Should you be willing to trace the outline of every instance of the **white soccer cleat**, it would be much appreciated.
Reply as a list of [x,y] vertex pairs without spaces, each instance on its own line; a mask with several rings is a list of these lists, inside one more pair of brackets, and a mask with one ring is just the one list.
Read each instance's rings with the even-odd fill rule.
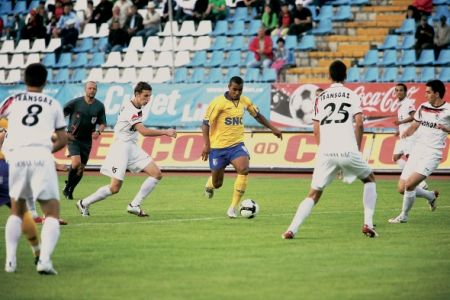
[[231,218],[237,218],[237,213],[236,208],[232,207],[230,207],[227,212],[228,217]]
[[5,272],[9,273],[13,273],[16,272],[16,262],[14,261],[7,261],[5,264]]
[[205,187],[205,189],[204,194],[207,199],[212,199],[214,195],[214,189],[212,189]]
[[150,216],[139,207],[141,206],[132,206],[130,203],[127,207],[127,212],[131,214],[133,214],[139,217],[147,217]]
[[37,272],[42,275],[57,275],[57,271],[53,268],[52,262],[50,260],[46,262],[39,260],[37,265],[36,268]]
[[83,200],[78,200],[80,201],[77,201],[76,205],[81,214],[81,216],[85,217],[89,217],[90,215],[89,211],[87,206],[83,206],[82,201]]
[[434,212],[436,210],[437,206],[437,199],[439,196],[439,192],[437,191],[433,191],[435,196],[435,198],[429,202],[430,210],[432,212]]
[[391,218],[387,221],[391,224],[394,224],[407,223],[408,218],[405,216],[399,215],[399,216],[392,218]]

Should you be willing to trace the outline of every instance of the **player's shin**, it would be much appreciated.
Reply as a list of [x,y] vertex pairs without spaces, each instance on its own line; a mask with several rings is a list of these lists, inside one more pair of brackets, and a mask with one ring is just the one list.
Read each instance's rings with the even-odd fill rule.
[[136,195],[131,203],[132,206],[140,206],[142,202],[153,190],[159,182],[160,180],[157,179],[153,177],[148,177],[142,184],[140,189]]
[[415,201],[416,195],[416,190],[410,191],[405,190],[403,197],[402,215],[403,217],[407,217],[409,212],[411,209]]
[[232,201],[230,207],[234,207],[233,208],[237,207],[237,206],[241,200],[243,195],[244,195],[247,185],[248,177],[248,175],[244,175],[238,174],[235,181]]
[[376,185],[375,182],[369,182],[364,184],[363,200],[364,212],[364,224],[370,226],[368,227],[373,228],[373,217],[375,209],[377,197],[376,189]]
[[9,268],[8,272],[14,272],[16,265],[16,256],[17,246],[20,239],[21,233],[21,228],[22,220],[18,216],[14,215],[10,215],[8,218],[5,229],[6,254],[6,267]]
[[60,227],[58,219],[53,217],[49,216],[46,218],[42,228],[41,235],[41,243],[40,262],[46,262],[50,261],[51,254],[52,254],[55,248],[60,235]]

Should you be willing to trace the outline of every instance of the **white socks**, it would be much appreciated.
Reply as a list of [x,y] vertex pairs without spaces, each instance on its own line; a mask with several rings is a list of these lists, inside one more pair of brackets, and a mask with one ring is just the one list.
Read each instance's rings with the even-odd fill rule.
[[50,261],[50,257],[53,252],[59,238],[60,234],[60,228],[59,221],[52,217],[46,217],[45,221],[44,221],[41,233],[41,240],[40,261],[45,262]]
[[311,198],[305,198],[300,204],[292,221],[288,229],[288,230],[293,232],[295,235],[297,232],[299,227],[309,215],[311,211],[315,204],[314,200]]
[[[148,196],[159,182],[160,180],[157,179],[153,177],[148,177],[143,183],[139,191],[131,203],[132,206],[140,206],[144,198]],[[84,205],[84,200],[83,203]]]
[[85,207],[87,207],[94,203],[102,200],[111,195],[112,193],[110,189],[109,185],[101,187],[97,190],[97,191],[82,200],[82,205]]
[[7,220],[5,231],[6,253],[6,264],[10,264],[15,270],[16,262],[16,256],[17,246],[21,236],[22,231],[21,228],[22,224],[22,220],[18,216],[14,215],[10,215]]
[[364,224],[370,226],[368,227],[373,228],[373,217],[377,198],[376,187],[376,186],[375,182],[369,182],[364,184],[363,200],[364,212]]
[[416,192],[416,197],[424,198],[428,200],[428,202],[429,202],[435,199],[435,195],[434,191],[425,190],[422,188],[418,187],[417,186],[415,190]]
[[416,190],[410,191],[405,190],[403,197],[403,203],[401,215],[403,217],[407,217],[409,212],[413,205],[416,197]]

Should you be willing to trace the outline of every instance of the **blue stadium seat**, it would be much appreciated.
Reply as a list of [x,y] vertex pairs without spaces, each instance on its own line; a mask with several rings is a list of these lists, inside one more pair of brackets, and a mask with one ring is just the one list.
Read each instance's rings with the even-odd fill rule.
[[87,77],[86,70],[85,68],[78,68],[80,69],[76,69],[73,73],[72,76],[69,81],[73,83],[76,83],[83,82],[86,78]]
[[239,51],[243,50],[247,50],[249,46],[248,43],[246,43],[243,36],[234,36],[233,38],[230,46],[225,49],[229,51],[235,50],[239,50]]
[[39,5],[40,0],[35,0],[31,1],[31,2],[28,8],[28,11],[32,10],[38,7]]
[[320,11],[318,15],[314,18],[314,21],[318,22],[325,19],[331,19],[333,16],[333,6],[331,5],[323,5],[320,9]]
[[395,50],[385,50],[383,54],[383,58],[381,64],[383,66],[388,66],[395,65],[397,61],[397,51]]
[[435,79],[435,71],[434,67],[422,67],[419,78],[418,82],[425,82],[429,81],[433,79]]
[[288,49],[293,49],[297,48],[297,36],[295,35],[287,35],[285,38],[285,48]]
[[403,37],[403,40],[401,44],[399,45],[397,45],[397,49],[400,50],[404,50],[411,49],[414,47],[415,43],[415,39],[414,35],[407,35]]
[[360,77],[359,68],[356,66],[354,66],[349,69],[348,68],[347,78],[346,82],[358,82],[360,81]]
[[352,5],[365,5],[369,4],[369,0],[353,0],[351,1]]
[[224,59],[224,52],[222,51],[214,51],[211,56],[210,58],[205,64],[206,67],[216,67],[220,66],[220,65]]
[[413,66],[409,66],[404,68],[403,72],[397,81],[404,82],[412,82],[416,81],[416,68]]
[[335,16],[332,17],[332,20],[337,21],[344,21],[351,20],[353,19],[353,15],[351,11],[351,7],[348,5],[341,5],[339,8],[339,9]]
[[333,32],[332,23],[331,19],[322,19],[316,28],[312,29],[312,34],[319,35],[331,34]]
[[11,1],[1,1],[0,3],[1,7],[0,12],[2,15],[6,15],[11,14],[12,9],[12,5]]
[[423,49],[418,60],[415,64],[418,65],[431,65],[433,64],[435,60],[434,55],[434,50],[430,49]]
[[97,52],[99,53],[94,53],[91,59],[87,64],[86,66],[90,68],[98,67],[102,66],[105,62],[104,53],[102,52]]
[[69,81],[69,69],[65,68],[61,69],[59,69],[59,70],[52,82],[55,83],[65,83]]
[[244,61],[241,61],[241,62],[240,66],[245,67],[251,62],[254,60],[254,53],[249,51],[247,51]]
[[229,15],[227,19],[231,21],[243,20],[244,21],[249,19],[248,15],[248,11],[247,7],[236,7],[234,13]]
[[407,65],[412,65],[415,63],[416,59],[415,51],[413,50],[406,50],[402,52],[404,53],[403,54],[399,62],[398,61],[398,65],[404,66]]
[[74,61],[68,66],[71,68],[75,68],[86,67],[87,63],[88,65],[88,61],[87,54],[85,53],[79,53],[76,57]]
[[448,4],[448,0],[433,0],[432,2],[434,6],[440,5],[444,5]]
[[377,82],[379,77],[378,75],[379,73],[378,67],[369,67],[364,74],[363,82]]
[[43,63],[47,68],[51,68],[55,67],[56,63],[55,53],[49,53],[45,55],[43,59]]
[[440,51],[438,58],[434,64],[437,65],[446,65],[450,64],[450,49],[444,49]]
[[396,33],[408,33],[410,34],[415,32],[416,28],[416,24],[414,19],[405,19],[402,24],[401,27],[395,30]]
[[228,22],[225,20],[221,20],[217,21],[214,27],[214,29],[211,34],[213,36],[217,36],[224,35],[227,33],[228,29]]
[[261,80],[260,73],[260,69],[258,68],[247,68],[244,78],[245,82],[260,82]]
[[261,20],[252,19],[250,22],[248,30],[246,30],[243,35],[250,36],[256,35],[261,26],[262,25]]
[[205,72],[203,68],[194,68],[192,75],[190,79],[190,83],[203,83],[205,80]]
[[389,68],[384,68],[382,79],[382,82],[395,82],[397,78],[397,75],[398,71],[397,67],[387,67]]
[[232,77],[237,76],[241,76],[240,72],[240,68],[238,67],[230,67],[232,68],[228,68],[226,78],[228,80]]
[[211,46],[210,50],[223,50],[227,48],[228,47],[227,38],[226,36],[217,36],[214,41],[212,46]]
[[316,49],[316,47],[315,36],[311,35],[304,35],[301,39],[297,48],[299,50],[312,50]]
[[48,68],[47,71],[48,72],[47,77],[47,82],[53,82],[53,70]]
[[220,65],[225,68],[239,66],[241,62],[241,51],[230,51],[231,52],[228,52],[227,57],[224,62]]
[[361,65],[366,66],[377,65],[378,61],[378,51],[376,50],[369,50],[364,57],[362,63],[361,61]]
[[317,17],[317,13],[316,6],[314,5],[307,5],[306,8],[308,8],[311,12],[312,16],[312,20],[315,20]]
[[92,53],[103,52],[105,48],[107,43],[108,43],[108,37],[103,37],[99,39],[95,45],[91,50],[90,52]]
[[15,5],[13,10],[12,13],[15,14],[25,14],[27,12],[26,1],[16,1],[16,5]]
[[211,68],[209,74],[208,73],[207,83],[217,83],[224,82],[224,79],[222,73],[222,69],[220,68]]
[[189,66],[193,67],[197,67],[204,66],[207,60],[207,54],[205,50],[201,51],[196,51],[192,60],[189,65]]
[[55,67],[60,68],[66,68],[70,65],[71,61],[71,53],[62,53]]
[[436,6],[435,9],[433,16],[433,18],[435,21],[439,21],[442,16],[445,16],[448,20],[450,17],[450,12],[448,6],[449,5],[438,5],[440,6]]
[[183,67],[182,68],[178,68],[175,70],[175,74],[174,77],[175,83],[187,83],[188,73],[187,68]]
[[93,38],[89,37],[90,38],[85,38],[81,40],[81,43],[79,47],[75,47],[72,51],[77,53],[82,52],[87,52],[91,50],[94,46]]
[[352,0],[334,0],[336,1],[332,1],[330,4],[337,6],[342,5],[347,5],[352,4],[351,1]]
[[261,81],[264,82],[276,82],[277,80],[277,75],[275,69],[271,68],[264,68],[262,71],[262,77]]
[[439,76],[439,80],[440,80],[446,83],[450,82],[450,67],[445,67],[441,68]]
[[382,45],[381,45],[377,48],[380,50],[394,49],[397,47],[398,43],[398,36],[396,35],[387,35]]
[[241,35],[245,32],[245,22],[241,20],[239,20],[233,22],[231,28],[231,29],[225,34],[230,36]]

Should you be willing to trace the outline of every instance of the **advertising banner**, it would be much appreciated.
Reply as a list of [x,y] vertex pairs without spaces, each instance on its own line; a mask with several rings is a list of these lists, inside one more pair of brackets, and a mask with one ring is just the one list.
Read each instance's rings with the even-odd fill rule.
[[[252,170],[271,171],[312,171],[315,163],[315,158],[318,148],[312,133],[283,133],[283,140],[278,139],[269,132],[245,132],[245,143],[251,157],[250,166]],[[164,170],[209,170],[208,162],[201,161],[201,154],[203,146],[202,134],[198,132],[181,132],[176,139],[165,137],[146,137],[139,140],[141,146]],[[372,133],[364,135],[362,143],[363,156],[372,168],[376,171],[390,172],[399,171],[398,165],[392,162],[392,156],[398,137],[393,134]],[[113,140],[113,132],[105,132],[94,142],[87,168],[96,169],[101,165]],[[449,143],[450,139],[447,139],[447,146],[444,150],[443,158],[437,173],[450,173]],[[67,159],[67,149],[63,149],[54,155],[58,163],[69,164],[71,160]]]

